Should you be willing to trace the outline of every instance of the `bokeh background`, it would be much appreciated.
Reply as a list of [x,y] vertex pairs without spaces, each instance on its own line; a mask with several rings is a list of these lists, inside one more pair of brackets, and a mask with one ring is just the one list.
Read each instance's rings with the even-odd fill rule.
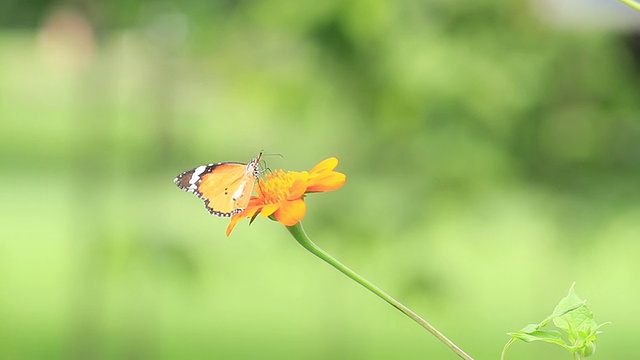
[[[452,359],[457,357],[414,323],[299,247],[280,224],[260,219],[250,227],[240,222],[229,239],[223,235],[228,221],[208,215],[199,199],[176,188],[171,180],[182,170],[213,161],[248,161],[264,148],[269,169],[304,170],[328,156],[337,156],[348,181],[339,191],[309,196],[305,227],[318,244],[426,318],[477,359],[498,359],[507,333],[545,318],[575,280],[578,295],[588,300],[598,322],[612,321],[598,341],[597,359],[632,358],[637,352],[640,293],[640,49],[637,13],[614,1],[567,2],[539,1],[362,0],[309,2],[283,1],[99,1],[1,0],[0,15],[0,359]],[[547,344],[515,344],[509,349],[511,359],[569,359],[569,353]]]

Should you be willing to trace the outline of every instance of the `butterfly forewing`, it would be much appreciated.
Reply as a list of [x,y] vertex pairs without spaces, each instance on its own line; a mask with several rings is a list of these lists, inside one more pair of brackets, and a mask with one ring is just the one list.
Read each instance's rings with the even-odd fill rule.
[[190,192],[196,192],[200,181],[202,176],[209,172],[220,164],[210,164],[206,165],[203,165],[186,171],[177,176],[174,180],[174,183],[180,188],[185,191]]

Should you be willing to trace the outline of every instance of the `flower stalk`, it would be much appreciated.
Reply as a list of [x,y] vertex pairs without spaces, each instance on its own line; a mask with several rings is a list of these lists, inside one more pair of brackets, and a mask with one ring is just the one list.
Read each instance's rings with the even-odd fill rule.
[[619,0],[619,1],[636,10],[640,11],[640,3],[634,0]]
[[416,322],[428,331],[449,348],[462,359],[473,360],[473,358],[466,353],[433,326],[410,309],[364,278],[343,264],[328,253],[313,243],[302,227],[301,222],[298,222],[291,226],[287,226],[288,230],[300,245],[356,282],[366,288]]

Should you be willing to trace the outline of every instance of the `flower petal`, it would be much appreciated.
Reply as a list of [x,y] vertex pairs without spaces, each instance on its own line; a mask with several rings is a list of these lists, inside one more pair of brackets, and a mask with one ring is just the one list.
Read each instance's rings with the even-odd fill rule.
[[237,223],[242,219],[246,217],[253,217],[256,213],[260,211],[263,206],[262,201],[258,197],[252,196],[250,199],[246,209],[239,213],[232,215],[231,219],[226,231],[226,236],[229,236],[232,231]]
[[258,196],[251,196],[247,206],[247,209],[263,205],[263,199]]
[[305,171],[299,173],[298,178],[294,181],[289,190],[289,195],[287,196],[287,200],[291,201],[302,197],[307,190],[307,185],[309,178],[309,173]]
[[267,217],[271,215],[276,211],[277,211],[280,206],[280,203],[276,203],[272,204],[268,204],[264,205],[260,213],[261,216],[263,217]]
[[338,160],[336,157],[332,157],[322,161],[313,167],[310,171],[310,173],[319,173],[328,171],[332,171],[338,164]]
[[302,199],[298,199],[293,201],[283,201],[280,207],[274,214],[277,220],[281,223],[286,226],[290,226],[294,225],[300,221],[304,216],[306,212],[306,204]]
[[319,175],[315,177],[308,182],[307,192],[321,192],[326,191],[335,190],[341,187],[346,181],[346,175],[342,173],[338,172],[331,171],[331,172]]
[[226,236],[228,237],[234,228],[238,221],[245,217],[243,213],[237,213],[239,214],[234,214],[231,218],[231,220],[226,230]]
[[261,201],[260,199],[255,199],[251,198],[249,202],[246,209],[240,213],[244,217],[253,217],[256,213],[261,211],[264,205]]

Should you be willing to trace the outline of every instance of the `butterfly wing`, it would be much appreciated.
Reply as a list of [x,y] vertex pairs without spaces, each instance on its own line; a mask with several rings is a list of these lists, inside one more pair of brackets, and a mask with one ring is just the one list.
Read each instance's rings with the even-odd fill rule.
[[244,164],[238,164],[224,163],[217,166],[210,172],[204,175],[198,187],[198,194],[205,202],[205,206],[210,213],[220,216],[229,216],[239,212],[246,208],[256,180],[252,173],[247,174],[245,170],[247,166]]
[[245,209],[248,203],[256,181],[259,175],[258,165],[261,153],[248,164],[233,162],[227,162],[204,165],[186,171],[177,176],[174,181],[178,187],[188,192],[192,192],[204,200],[206,209],[212,214],[223,217],[227,217],[240,212]]

